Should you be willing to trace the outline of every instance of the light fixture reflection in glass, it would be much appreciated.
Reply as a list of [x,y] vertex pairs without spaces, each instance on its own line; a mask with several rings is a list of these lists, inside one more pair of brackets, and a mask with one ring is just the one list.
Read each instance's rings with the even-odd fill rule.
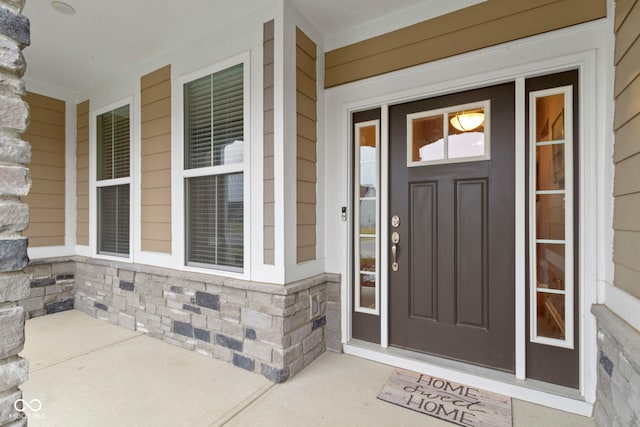
[[69,4],[62,1],[53,0],[51,3],[52,8],[56,11],[62,14],[67,15],[74,15],[76,12],[75,8]]
[[484,113],[474,112],[467,113],[457,114],[450,119],[451,125],[458,130],[464,132],[472,131],[480,126],[484,123],[485,116]]

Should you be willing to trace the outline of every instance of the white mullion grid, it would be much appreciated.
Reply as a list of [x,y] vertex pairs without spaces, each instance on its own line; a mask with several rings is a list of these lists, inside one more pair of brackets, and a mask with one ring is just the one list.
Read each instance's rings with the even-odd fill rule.
[[100,180],[96,180],[95,185],[97,187],[106,187],[122,185],[131,183],[131,178],[130,176],[128,177],[118,178],[114,179]]
[[224,165],[207,167],[188,169],[183,169],[183,176],[185,179],[188,178],[204,176],[222,175],[227,174],[240,172],[244,172],[244,162],[240,162],[238,163],[228,164]]
[[[379,239],[380,231],[380,175],[379,166],[380,162],[379,119],[355,124],[354,157],[354,189],[354,253],[353,262],[358,264],[358,268],[354,268],[354,282],[355,287],[354,296],[354,311],[364,313],[378,315],[380,311],[380,243]],[[375,181],[374,185],[376,193],[376,197],[360,197],[360,129],[371,126],[375,126],[375,150],[376,154]],[[361,307],[361,285],[360,274],[372,274],[372,271],[364,271],[360,270],[360,239],[363,237],[371,237],[375,238],[375,270],[373,273],[375,276],[375,309]],[[360,233],[360,201],[365,200],[375,200],[376,227],[376,231],[374,235]]]
[[[574,348],[574,301],[573,241],[573,191],[573,98],[571,86],[553,88],[529,93],[529,132],[530,142],[529,165],[535,165],[537,160],[537,146],[564,145],[564,190],[536,190],[537,175],[535,166],[530,168],[529,209],[530,253],[529,257],[530,269],[530,342],[572,349]],[[559,94],[564,94],[564,140],[536,142],[536,99]],[[536,195],[564,194],[565,226],[565,239],[537,239],[537,216]],[[537,244],[561,245],[565,247],[564,290],[538,287],[537,272]],[[538,336],[537,327],[537,292],[564,296],[564,305],[565,339],[558,339]]]

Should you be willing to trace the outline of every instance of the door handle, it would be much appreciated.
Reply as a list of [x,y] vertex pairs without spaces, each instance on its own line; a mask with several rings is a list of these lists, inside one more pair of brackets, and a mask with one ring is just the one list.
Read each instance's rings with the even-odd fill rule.
[[399,265],[397,261],[397,256],[398,250],[397,245],[400,241],[400,237],[398,232],[393,232],[391,237],[392,243],[391,251],[392,257],[392,271],[396,272],[399,268]]

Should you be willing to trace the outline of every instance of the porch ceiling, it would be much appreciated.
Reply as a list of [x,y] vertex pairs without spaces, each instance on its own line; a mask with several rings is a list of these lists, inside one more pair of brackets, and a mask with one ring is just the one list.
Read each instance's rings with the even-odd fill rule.
[[[25,80],[51,87],[58,91],[81,94],[130,68],[167,50],[179,46],[252,11],[276,3],[272,0],[190,0],[186,1],[164,0],[129,0],[91,1],[65,0],[78,10],[72,17],[53,11],[49,0],[27,0],[24,13],[31,21],[31,46],[24,50],[28,66]],[[333,48],[386,32],[476,3],[481,0],[335,0],[289,0],[293,5],[314,24],[327,41],[327,47]]]

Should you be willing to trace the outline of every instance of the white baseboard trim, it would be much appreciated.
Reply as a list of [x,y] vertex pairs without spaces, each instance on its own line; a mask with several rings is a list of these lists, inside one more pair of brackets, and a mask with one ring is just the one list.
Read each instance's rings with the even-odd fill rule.
[[[343,344],[343,353],[377,362],[439,377],[456,382],[512,397],[517,399],[584,416],[591,417],[593,409],[593,404],[581,400],[578,392],[552,385],[548,385],[548,389],[565,389],[562,394],[575,394],[575,398],[561,395],[551,392],[534,389],[524,385],[533,382],[539,387],[546,387],[541,382],[527,380],[517,380],[514,375],[496,371],[496,376],[505,378],[508,382],[489,378],[445,367],[439,365],[394,354],[394,349],[379,349],[367,343],[362,345]],[[472,370],[483,371],[489,371],[488,369],[471,367]],[[398,350],[397,353],[404,353],[404,350]]]
[[617,315],[631,325],[635,329],[640,331],[640,300],[615,286],[609,283],[605,283],[604,288],[604,304]]

